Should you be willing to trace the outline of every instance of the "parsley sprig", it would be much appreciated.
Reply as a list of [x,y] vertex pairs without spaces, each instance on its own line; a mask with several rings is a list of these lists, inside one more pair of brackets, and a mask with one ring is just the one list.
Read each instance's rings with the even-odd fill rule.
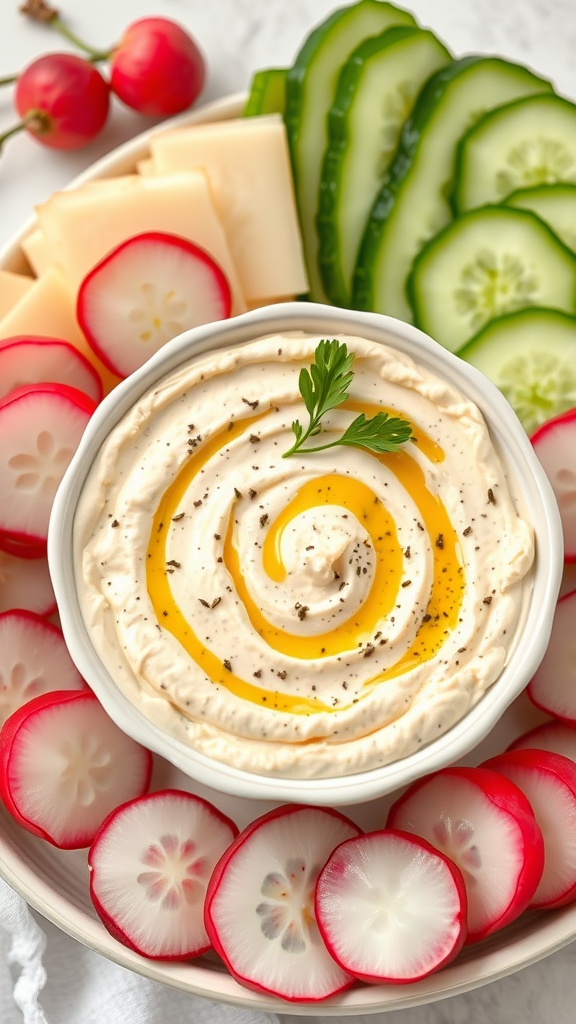
[[349,395],[349,388],[354,376],[352,368],[354,354],[348,352],[346,344],[335,339],[322,339],[316,348],[314,360],[309,371],[302,367],[299,377],[299,390],[309,415],[309,423],[305,429],[297,419],[291,425],[296,439],[293,445],[282,457],[288,457],[298,453],[311,453],[338,446],[348,446],[359,447],[376,453],[395,452],[412,437],[410,422],[400,417],[392,417],[383,411],[368,419],[363,412],[352,421],[340,437],[320,445],[303,447],[308,439],[319,434],[322,428],[321,421],[325,413],[345,402]]

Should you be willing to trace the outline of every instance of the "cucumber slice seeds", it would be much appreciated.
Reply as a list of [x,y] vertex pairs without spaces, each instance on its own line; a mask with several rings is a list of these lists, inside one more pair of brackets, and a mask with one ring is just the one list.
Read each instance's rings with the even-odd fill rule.
[[413,315],[406,293],[406,281],[415,257],[425,243],[452,219],[452,209],[448,198],[453,176],[456,145],[464,131],[488,110],[519,97],[552,90],[552,85],[523,67],[498,58],[471,56],[454,62],[432,76],[424,87],[402,133],[398,151],[368,220],[360,249],[354,280],[353,301],[355,308],[385,313],[412,322]]
[[576,184],[566,183],[552,183],[528,189],[522,189],[514,192],[503,200],[503,205],[520,209],[530,210],[540,216],[569,248],[576,251]]
[[549,306],[571,313],[575,312],[576,292],[576,257],[538,216],[528,211],[498,206],[484,206],[463,214],[427,243],[415,261],[408,285],[417,325],[450,350],[456,352],[488,321],[504,313],[530,306]]
[[336,10],[309,35],[287,75],[285,121],[289,142],[304,251],[310,283],[310,297],[316,301],[325,300],[317,259],[318,241],[316,229],[316,219],[322,162],[327,140],[327,118],[341,66],[358,44],[367,37],[378,34],[394,24],[417,25],[412,15],[380,0],[361,0],[356,4]]
[[335,305],[350,306],[352,279],[359,245],[366,220],[396,150],[403,125],[422,86],[428,77],[451,61],[450,54],[432,32],[405,26],[396,26],[364,41],[355,49],[342,68],[328,120],[328,142],[322,166],[317,223],[319,242],[319,262],[324,288],[329,300]]
[[541,94],[522,99],[502,106],[487,114],[464,135],[457,148],[453,203],[456,214],[477,206],[500,201],[515,190],[554,182],[576,182],[576,105],[556,95]]
[[460,350],[458,355],[482,372],[500,389],[514,409],[528,434],[532,434],[542,423],[576,406],[576,318],[555,309],[533,307],[499,317],[491,321]]

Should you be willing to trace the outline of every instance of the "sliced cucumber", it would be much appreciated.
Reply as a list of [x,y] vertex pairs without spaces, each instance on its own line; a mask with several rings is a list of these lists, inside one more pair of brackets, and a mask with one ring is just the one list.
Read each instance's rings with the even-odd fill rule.
[[576,406],[576,318],[553,308],[529,308],[491,320],[458,354],[485,374],[503,393],[513,407],[529,435],[546,420]]
[[243,113],[244,116],[255,116],[276,113],[284,114],[285,104],[285,89],[287,69],[283,68],[270,68],[255,72],[252,79],[249,93]]
[[488,113],[465,134],[458,144],[455,167],[455,180],[452,200],[456,214],[484,204],[498,202],[517,189],[554,182],[576,182],[576,105],[558,96],[542,94],[524,98],[502,106]]
[[574,313],[576,300],[576,257],[538,216],[528,211],[498,206],[484,206],[465,213],[447,226],[426,245],[415,261],[408,285],[417,325],[450,350],[457,351],[488,321],[502,314],[530,306],[547,306]]
[[322,166],[317,223],[319,242],[319,264],[326,295],[333,304],[350,306],[353,274],[358,248],[366,220],[396,150],[403,125],[423,84],[432,74],[451,61],[450,54],[433,33],[412,27],[397,26],[366,40],[355,49],[342,68],[328,119],[328,143]]
[[363,39],[380,33],[394,24],[416,25],[412,15],[380,0],[361,0],[358,3],[336,10],[309,35],[287,75],[285,119],[290,147],[304,251],[309,276],[311,297],[318,301],[325,299],[317,259],[318,242],[316,228],[316,219],[322,161],[327,139],[327,117],[332,101],[340,69],[350,54]]
[[427,240],[452,219],[452,211],[448,197],[453,175],[456,144],[465,130],[489,109],[524,95],[550,91],[553,86],[525,68],[498,58],[471,56],[454,62],[432,76],[424,87],[404,128],[397,153],[368,220],[360,248],[353,287],[353,304],[356,308],[386,313],[408,321],[412,320],[412,313],[406,293],[406,281],[415,257]]
[[540,216],[569,248],[576,251],[576,184],[560,183],[554,183],[527,189],[522,189],[512,193],[503,201],[503,205],[521,209],[528,209]]

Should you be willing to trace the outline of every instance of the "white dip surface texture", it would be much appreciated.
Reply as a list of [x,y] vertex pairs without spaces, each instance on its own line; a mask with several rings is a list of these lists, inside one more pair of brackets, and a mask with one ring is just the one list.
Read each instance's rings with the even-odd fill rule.
[[509,656],[524,610],[534,556],[533,529],[519,514],[514,494],[478,408],[454,389],[393,348],[354,337],[339,336],[355,354],[349,402],[325,416],[316,444],[337,438],[360,411],[371,417],[380,409],[409,418],[414,436],[399,452],[381,455],[346,446],[282,458],[293,443],[292,420],[309,421],[298,387],[299,369],[310,364],[321,337],[296,333],[265,338],[190,360],[145,394],[111,432],[87,478],[75,520],[76,575],[83,615],[94,645],[120,689],[145,716],[198,751],[243,770],[292,778],[327,778],[367,770],[401,759],[458,722],[498,677]]

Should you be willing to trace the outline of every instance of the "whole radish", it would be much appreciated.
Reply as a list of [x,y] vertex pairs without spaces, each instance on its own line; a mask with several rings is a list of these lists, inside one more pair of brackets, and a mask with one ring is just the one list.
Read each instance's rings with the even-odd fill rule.
[[185,110],[194,103],[203,88],[206,71],[204,59],[192,37],[181,27],[170,19],[149,17],[137,20],[128,27],[114,51],[110,63],[110,82],[112,90],[126,105],[147,116],[169,116]]
[[43,0],[26,0],[20,11],[34,20],[48,25],[86,54],[90,62],[110,61],[110,87],[121,101],[138,112],[151,117],[166,117],[186,110],[195,102],[203,88],[206,75],[205,60],[193,37],[178,22],[162,17],[144,17],[130,24],[117,44],[105,50],[96,49],[82,40],[69,27],[57,10]]
[[10,136],[24,130],[44,145],[55,149],[70,150],[82,147],[93,139],[103,128],[109,112],[109,87],[100,73],[88,60],[70,53],[51,53],[34,60],[17,78],[14,95],[14,104],[22,121],[0,136],[0,146]]

